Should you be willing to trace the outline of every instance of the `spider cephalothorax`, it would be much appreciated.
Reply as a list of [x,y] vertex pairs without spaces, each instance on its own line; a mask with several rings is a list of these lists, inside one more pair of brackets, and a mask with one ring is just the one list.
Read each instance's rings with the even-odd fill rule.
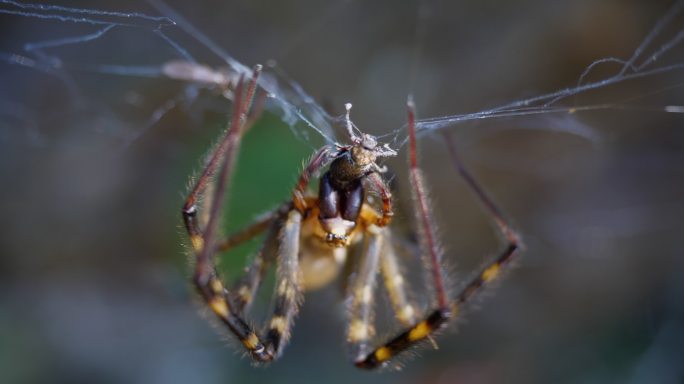
[[[441,248],[436,237],[424,184],[417,161],[416,128],[413,102],[408,102],[409,174],[420,241],[420,259],[424,262],[433,295],[429,310],[413,302],[408,282],[403,276],[396,250],[401,244],[393,241],[389,226],[392,216],[392,196],[383,177],[385,169],[376,163],[377,158],[397,155],[387,144],[379,146],[375,137],[359,132],[348,117],[351,105],[347,104],[346,125],[351,144],[325,146],[315,153],[301,173],[290,199],[238,232],[224,238],[217,234],[219,216],[242,135],[254,119],[249,113],[261,67],[257,66],[245,91],[242,78],[236,85],[232,120],[228,131],[213,152],[205,168],[186,199],[182,212],[196,261],[194,284],[212,311],[237,338],[255,362],[269,362],[279,357],[287,343],[303,292],[325,286],[345,272],[349,322],[346,336],[355,365],[361,368],[381,367],[409,348],[433,337],[434,333],[456,315],[460,306],[496,278],[520,248],[518,237],[471,175],[467,172],[450,146],[457,169],[488,211],[508,241],[508,245],[497,258],[490,262],[453,297],[446,290]],[[246,269],[244,277],[226,289],[215,267],[216,254],[225,251],[265,231],[264,245]],[[246,313],[267,270],[273,264],[277,265],[273,313],[263,328],[256,328],[247,320]],[[375,285],[380,274],[395,318],[404,329],[387,340],[376,341],[373,312],[376,301]],[[342,267],[348,263],[348,251],[353,244],[357,251],[353,271]],[[318,194],[311,194],[308,189],[311,178],[321,174]],[[380,196],[380,204],[373,204],[365,197],[368,189]],[[202,194],[204,198],[202,213],[198,207]]]

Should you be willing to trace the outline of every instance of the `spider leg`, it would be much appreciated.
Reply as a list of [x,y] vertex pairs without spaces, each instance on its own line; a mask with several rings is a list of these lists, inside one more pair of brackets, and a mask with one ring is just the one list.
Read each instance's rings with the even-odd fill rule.
[[378,227],[370,226],[364,234],[358,269],[351,282],[348,295],[350,299],[349,314],[349,323],[347,333],[347,339],[350,345],[351,353],[354,360],[363,359],[368,352],[370,340],[375,334],[373,323],[373,297],[377,275],[381,249],[383,248],[384,237],[382,234],[383,230]]
[[451,158],[454,165],[468,186],[493,219],[498,229],[506,240],[506,246],[499,256],[485,266],[478,275],[467,285],[463,288],[456,298],[457,303],[464,303],[479,290],[478,289],[500,276],[502,267],[506,266],[523,246],[520,236],[513,230],[510,224],[493,201],[466,168],[460,159],[451,135],[445,133],[444,135]]
[[268,329],[265,333],[265,343],[268,354],[274,358],[278,358],[289,340],[294,318],[298,310],[299,305],[302,300],[301,289],[301,280],[299,266],[299,256],[300,234],[302,214],[293,208],[288,214],[280,232],[277,253],[277,261],[275,301],[272,316],[268,324]]
[[408,122],[410,143],[409,174],[420,235],[421,252],[425,255],[426,265],[430,273],[435,299],[434,304],[436,308],[410,327],[392,338],[370,353],[354,361],[357,367],[371,369],[381,366],[403,351],[424,340],[440,328],[452,317],[456,307],[452,307],[451,303],[444,285],[444,272],[441,262],[442,253],[436,237],[421,172],[417,163],[417,147],[415,135],[415,115],[413,102],[410,98],[407,104],[408,110]]
[[[429,338],[433,331],[438,329],[449,319],[450,309],[443,310],[439,308],[433,311],[421,321],[416,323],[416,315],[414,307],[408,303],[405,288],[397,276],[401,276],[396,256],[391,246],[391,238],[388,230],[370,225],[364,237],[364,242],[360,257],[359,269],[352,282],[349,293],[351,297],[350,314],[350,320],[347,337],[355,363],[357,367],[370,369],[378,367],[408,348],[424,339]],[[393,306],[396,317],[407,329],[369,353],[370,341],[375,334],[373,324],[373,304],[372,299],[377,275],[378,267],[381,269]]]
[[300,213],[304,213],[309,207],[305,197],[307,188],[309,184],[311,177],[315,175],[323,168],[331,162],[335,158],[334,147],[326,145],[321,148],[317,153],[313,155],[301,173],[292,194],[294,206]]
[[245,270],[245,274],[238,282],[234,284],[230,290],[231,301],[234,311],[238,312],[242,312],[249,308],[255,295],[268,268],[272,262],[276,252],[274,245],[277,244],[278,229],[284,218],[292,206],[289,202],[259,217],[253,222],[246,227],[231,235],[226,239],[222,240],[217,246],[217,252],[228,252],[234,247],[256,236],[265,231],[267,231],[263,244],[249,265]]
[[[236,88],[236,95],[231,123],[225,135],[210,157],[208,163],[186,199],[182,209],[185,226],[188,232],[196,259],[196,265],[193,281],[201,296],[216,315],[242,343],[254,359],[261,361],[272,361],[272,355],[268,354],[264,345],[250,325],[232,309],[228,293],[217,275],[213,257],[216,251],[216,233],[224,195],[234,164],[242,135],[246,129],[247,121],[247,113],[256,90],[257,80],[260,70],[259,65],[255,69],[247,88],[246,94],[243,99],[244,78],[240,80]],[[197,201],[208,188],[210,192],[207,201],[208,214],[197,218]],[[219,166],[221,166],[220,172],[215,182],[213,178]]]
[[504,218],[497,207],[466,169],[458,157],[455,148],[449,137],[446,137],[454,164],[470,188],[492,216],[499,229],[507,239],[507,245],[500,255],[485,266],[474,279],[467,284],[456,297],[455,301],[451,303],[444,285],[444,271],[440,261],[442,254],[436,238],[421,173],[417,163],[417,151],[414,103],[409,98],[408,107],[408,120],[410,147],[409,169],[413,195],[421,234],[421,249],[428,255],[427,262],[434,286],[433,288],[436,296],[436,308],[420,321],[408,329],[400,333],[362,359],[356,361],[356,366],[364,368],[376,368],[413,345],[428,338],[437,330],[458,313],[459,306],[466,302],[480,290],[501,275],[501,269],[509,263],[521,247],[519,237]]
[[470,189],[492,217],[499,230],[503,234],[510,245],[516,245],[522,247],[520,237],[513,229],[511,225],[505,218],[498,207],[470,173],[461,160],[452,137],[449,133],[443,133],[453,164]]
[[395,245],[397,244],[394,240],[390,231],[386,231],[386,240],[383,245],[382,254],[380,260],[380,268],[384,285],[390,299],[396,319],[404,326],[409,327],[416,323],[416,310],[413,304],[411,304],[408,294],[408,287],[395,250]]
[[[230,292],[224,289],[221,282],[215,274],[211,276],[209,286],[215,291],[208,302],[211,309],[228,325],[230,330],[239,338],[250,354],[256,361],[267,362],[278,358],[289,340],[294,318],[301,300],[301,292],[298,259],[299,255],[299,240],[302,215],[296,209],[291,209],[284,220],[275,220],[268,231],[263,247],[238,284],[237,292],[239,296],[235,299]],[[258,334],[242,315],[245,307],[249,305],[253,296],[260,284],[264,273],[271,262],[272,247],[274,243],[278,244],[275,250],[277,263],[276,279],[277,283],[272,315],[264,330]],[[243,286],[250,290],[249,297],[244,297]],[[206,300],[205,292],[200,290]]]
[[[253,76],[248,85],[247,93],[244,100],[240,97],[236,97],[231,123],[220,143],[213,151],[205,167],[186,198],[182,210],[184,224],[189,234],[193,249],[199,255],[203,249],[209,249],[208,253],[214,250],[210,248],[204,247],[204,237],[213,237],[214,229],[210,227],[212,219],[216,222],[222,203],[213,201],[215,196],[221,197],[221,193],[215,193],[216,182],[213,178],[219,166],[223,166],[225,176],[221,175],[225,180],[229,179],[242,135],[247,130],[253,119],[247,122],[247,113],[256,90],[257,80],[262,66],[256,66]],[[203,212],[201,217],[197,217],[198,209],[197,205],[199,198],[205,194],[205,205],[210,208],[207,212]],[[241,79],[235,91],[242,95],[244,88],[244,80]],[[201,230],[202,225],[206,227],[205,231]],[[206,232],[210,232],[211,236],[207,236]],[[225,188],[225,182],[221,189]]]
[[371,184],[371,187],[379,193],[382,201],[382,215],[377,220],[376,225],[382,227],[387,226],[390,222],[393,216],[392,205],[392,198],[391,193],[389,188],[383,180],[381,176],[377,172],[368,173],[367,178]]
[[279,221],[272,223],[267,232],[264,240],[260,248],[248,267],[246,267],[244,275],[234,284],[230,290],[231,306],[235,312],[242,313],[248,310],[260,286],[266,272],[273,261],[276,250],[273,244],[277,244],[278,228]]
[[[277,244],[275,251],[277,263],[276,280],[278,282],[274,298],[273,313],[263,332],[258,333],[244,318],[242,312],[251,302],[252,294],[242,300],[242,289],[236,290],[240,296],[236,298],[228,291],[224,289],[221,282],[215,274],[211,276],[209,285],[214,295],[207,301],[210,307],[240,340],[254,359],[260,362],[267,362],[278,358],[289,340],[291,328],[301,300],[301,292],[298,260],[299,254],[299,238],[302,214],[292,208],[287,214],[287,219],[273,221],[261,251],[237,286],[250,288],[251,292],[256,292],[264,274],[272,260],[273,244]],[[206,297],[207,293],[200,288],[201,293]]]
[[256,218],[254,221],[238,231],[232,234],[227,238],[218,242],[217,247],[216,246],[218,252],[226,252],[230,250],[234,247],[258,235],[270,227],[275,220],[285,215],[289,211],[291,204],[288,202]]

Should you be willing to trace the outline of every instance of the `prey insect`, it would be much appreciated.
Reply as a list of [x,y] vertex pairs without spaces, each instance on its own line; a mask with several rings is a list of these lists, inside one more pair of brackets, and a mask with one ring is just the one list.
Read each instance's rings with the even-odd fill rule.
[[[290,199],[237,232],[225,237],[218,234],[218,221],[242,137],[259,113],[258,103],[252,108],[261,67],[256,66],[250,80],[239,79],[235,87],[231,123],[225,134],[213,151],[185,201],[182,213],[196,262],[193,281],[199,293],[210,309],[227,327],[255,362],[270,362],[280,357],[291,335],[294,320],[304,292],[325,286],[337,278],[349,279],[346,293],[349,305],[346,338],[350,347],[352,361],[357,367],[371,369],[384,366],[413,346],[432,339],[434,334],[457,316],[462,305],[501,274],[521,248],[519,238],[487,195],[462,164],[451,144],[452,158],[460,175],[491,215],[507,241],[504,250],[457,293],[452,296],[445,286],[446,275],[442,262],[442,250],[437,239],[423,177],[419,168],[414,103],[408,100],[409,175],[420,242],[419,250],[430,280],[432,298],[428,310],[422,309],[411,300],[410,288],[402,272],[389,225],[393,219],[392,195],[383,174],[387,170],[377,164],[378,159],[398,155],[386,144],[381,146],[375,137],[361,132],[350,120],[351,105],[347,103],[345,121],[350,144],[326,145],[316,152],[301,172]],[[245,275],[235,283],[228,285],[219,277],[214,261],[218,254],[229,251],[235,246],[262,233],[266,235],[262,247],[246,269]],[[270,319],[261,327],[254,327],[246,314],[267,271],[273,264],[276,268],[275,294]],[[373,315],[376,302],[376,282],[380,276],[388,294],[394,316],[403,330],[386,340],[377,340]],[[319,176],[318,194],[308,192],[309,183]],[[380,197],[374,201],[369,198],[369,193]],[[346,265],[354,265],[350,272]]]

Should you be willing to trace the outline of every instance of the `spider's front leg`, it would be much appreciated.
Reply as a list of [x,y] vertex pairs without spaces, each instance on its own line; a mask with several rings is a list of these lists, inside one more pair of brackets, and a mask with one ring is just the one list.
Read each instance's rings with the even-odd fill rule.
[[392,208],[392,196],[389,188],[378,172],[372,172],[366,176],[366,178],[374,190],[380,195],[382,202],[382,215],[377,219],[375,224],[380,227],[388,226],[394,215]]

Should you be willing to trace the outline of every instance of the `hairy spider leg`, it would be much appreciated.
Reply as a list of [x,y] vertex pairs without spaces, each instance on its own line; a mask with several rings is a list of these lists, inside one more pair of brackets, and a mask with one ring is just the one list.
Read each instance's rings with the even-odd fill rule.
[[[255,90],[260,68],[257,67],[248,86],[246,100],[243,101],[244,79],[240,79],[236,91],[240,97],[236,97],[231,122],[224,137],[211,155],[207,164],[187,198],[182,209],[184,221],[196,259],[195,271],[193,281],[199,292],[210,308],[230,329],[252,355],[264,360],[270,360],[263,344],[249,324],[232,310],[229,301],[229,295],[222,282],[217,275],[213,257],[215,250],[215,237],[225,189],[235,160],[246,121],[246,116]],[[197,218],[197,202],[209,185],[215,183],[210,189],[211,195],[208,200],[209,205],[205,228],[201,228]],[[221,170],[216,181],[212,180],[219,165]]]
[[376,221],[375,225],[382,227],[386,226],[390,223],[393,216],[392,205],[392,196],[389,188],[380,175],[375,172],[373,172],[365,176],[373,189],[379,193],[382,201],[382,215]]
[[385,289],[389,297],[395,317],[403,326],[409,327],[415,324],[416,320],[416,311],[415,307],[410,301],[408,283],[404,277],[405,274],[400,265],[395,249],[395,245],[400,245],[400,243],[395,243],[391,231],[385,231],[383,235],[385,238],[381,252],[380,265],[380,269]]
[[450,134],[444,134],[445,139],[453,164],[471,191],[484,207],[495,223],[498,229],[504,237],[506,241],[505,248],[500,252],[499,256],[485,266],[475,278],[467,285],[463,288],[456,298],[457,303],[464,303],[483,286],[501,276],[502,269],[507,266],[523,247],[519,234],[515,231],[494,202],[470,173],[465,166],[458,155],[454,141]]
[[375,334],[373,323],[373,300],[381,250],[383,246],[382,228],[375,226],[369,226],[364,234],[358,269],[351,282],[348,292],[350,298],[349,313],[349,322],[347,332],[347,339],[349,343],[351,356],[355,359],[368,353],[369,341]]
[[[246,300],[235,308],[231,295],[217,275],[213,257],[219,247],[226,249],[257,234],[269,226],[269,222],[277,219],[278,214],[260,221],[233,236],[217,246],[216,233],[223,200],[239,148],[241,137],[251,124],[247,115],[253,100],[261,67],[257,66],[245,92],[243,78],[237,85],[234,109],[230,126],[226,134],[214,151],[202,173],[187,198],[182,210],[184,220],[197,261],[194,278],[194,282],[199,292],[210,308],[228,327],[231,332],[239,339],[249,354],[257,361],[271,361],[279,354],[284,344],[282,340],[287,338],[287,332],[273,332],[273,324],[281,317],[291,318],[296,309],[298,288],[296,271],[297,267],[299,230],[301,215],[293,209],[288,215],[282,229],[277,238],[279,244],[277,250],[278,276],[287,280],[287,290],[279,290],[276,294],[273,319],[270,324],[266,337],[262,339],[241,314],[241,309],[250,302]],[[197,201],[208,188],[212,195],[206,200],[211,204],[206,208],[210,211],[206,219],[197,219]],[[221,169],[216,180],[212,180],[219,165]],[[206,222],[203,230],[199,221]],[[258,275],[262,272],[258,271],[254,274]],[[294,289],[294,295],[290,294]]]
[[260,248],[243,275],[229,290],[233,309],[237,312],[248,310],[255,296],[268,269],[274,260],[277,250],[275,246],[278,242],[279,229],[282,222],[293,205],[288,202],[260,217],[243,229],[231,235],[217,245],[217,252],[228,252],[234,247],[256,236],[265,231],[267,232]]
[[265,339],[268,353],[275,359],[279,357],[290,338],[293,321],[302,300],[301,287],[301,279],[299,266],[300,228],[301,230],[302,214],[293,208],[289,213],[280,233],[277,258],[276,280],[277,284],[273,312],[272,316],[268,324]]
[[485,208],[491,216],[501,233],[503,234],[510,245],[522,246],[520,236],[513,230],[511,225],[494,202],[475,179],[462,162],[456,148],[452,135],[449,133],[443,133],[452,162],[455,167],[471,191]]
[[326,166],[333,160],[335,155],[332,146],[324,146],[315,153],[304,168],[299,177],[296,185],[292,193],[292,200],[295,207],[300,213],[304,214],[311,206],[307,204],[306,193],[309,184],[312,177],[316,175],[320,170]]
[[415,116],[413,103],[410,99],[407,104],[408,110],[408,121],[410,141],[409,166],[410,179],[420,234],[421,242],[421,252],[428,255],[426,264],[429,269],[436,296],[436,309],[431,312],[419,322],[392,338],[387,342],[376,348],[370,353],[354,360],[357,367],[370,369],[380,367],[398,354],[430,336],[436,330],[442,327],[452,316],[453,310],[444,285],[444,272],[441,262],[441,250],[437,242],[420,169],[418,169],[415,136]]
[[359,256],[358,269],[352,276],[347,295],[350,299],[349,312],[349,322],[347,332],[347,339],[352,357],[356,360],[364,358],[369,351],[371,339],[375,336],[374,317],[373,309],[378,271],[382,274],[384,284],[391,302],[394,315],[402,325],[409,327],[415,325],[415,307],[409,303],[405,284],[392,243],[391,230],[373,225],[375,217],[363,216],[362,220],[365,231]]
[[501,269],[507,265],[520,248],[519,236],[515,233],[493,202],[466,169],[455,154],[455,147],[450,148],[453,160],[459,172],[470,188],[492,216],[498,227],[507,239],[508,244],[498,257],[484,267],[475,278],[468,283],[456,297],[454,301],[450,300],[444,285],[445,273],[441,263],[442,252],[436,238],[434,228],[422,175],[417,162],[417,150],[415,118],[415,106],[410,98],[408,102],[408,123],[410,144],[409,157],[409,172],[420,235],[421,252],[427,255],[426,260],[434,287],[436,308],[420,321],[393,337],[370,353],[354,362],[358,367],[370,369],[376,368],[384,365],[400,353],[429,338],[452,318],[458,314],[459,306],[467,301],[477,292],[501,275]]
[[217,251],[221,252],[225,252],[242,243],[249,240],[263,232],[271,226],[276,219],[281,218],[290,210],[291,204],[288,202],[258,217],[251,223],[231,235],[217,244]]

